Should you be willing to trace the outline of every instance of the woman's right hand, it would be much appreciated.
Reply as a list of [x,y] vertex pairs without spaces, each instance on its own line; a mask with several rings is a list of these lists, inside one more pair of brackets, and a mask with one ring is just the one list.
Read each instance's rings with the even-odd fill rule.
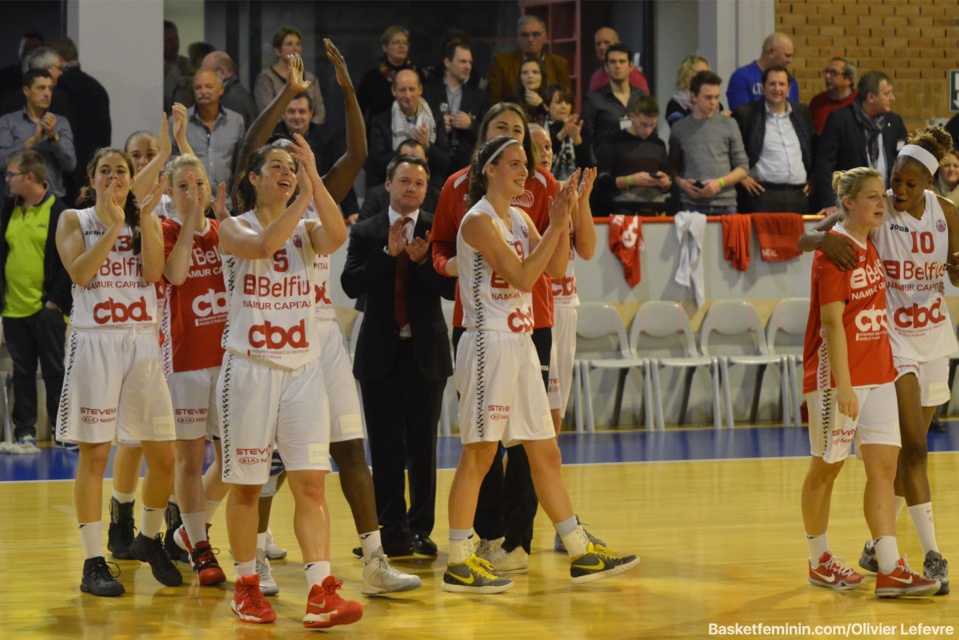
[[562,227],[568,225],[572,206],[572,201],[574,197],[573,192],[579,182],[580,172],[578,168],[570,177],[563,186],[555,200],[551,199],[549,212],[550,226],[556,225]]
[[530,89],[525,90],[525,100],[530,107],[536,108],[543,104],[543,100],[541,96],[535,91]]
[[837,389],[837,404],[840,413],[847,416],[852,419],[856,419],[859,413],[859,407],[858,398],[851,385],[840,385]]
[[181,148],[181,153],[184,146],[189,146],[184,144],[186,140],[187,118],[187,109],[182,103],[174,103],[172,107],[173,123],[173,137],[177,144]]

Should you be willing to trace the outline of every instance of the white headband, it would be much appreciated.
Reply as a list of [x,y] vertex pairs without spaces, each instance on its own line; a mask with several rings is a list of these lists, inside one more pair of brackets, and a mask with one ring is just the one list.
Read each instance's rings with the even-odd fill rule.
[[513,144],[521,144],[516,139],[512,138],[505,143],[493,153],[483,166],[481,172],[485,175],[487,167],[491,164],[496,157],[506,148]]
[[940,166],[939,162],[932,153],[917,145],[913,144],[908,144],[903,147],[899,153],[899,156],[908,156],[918,161],[925,166],[931,175],[935,175]]

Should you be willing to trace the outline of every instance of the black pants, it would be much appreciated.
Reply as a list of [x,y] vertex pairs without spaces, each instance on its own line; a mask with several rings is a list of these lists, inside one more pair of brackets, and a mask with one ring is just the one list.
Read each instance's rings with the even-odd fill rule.
[[37,403],[36,373],[39,361],[46,390],[47,413],[51,424],[55,424],[64,377],[64,362],[66,331],[66,323],[63,315],[59,309],[44,308],[36,314],[22,318],[3,317],[3,326],[5,337],[13,363],[13,383],[14,399],[12,417],[15,427],[15,439],[26,435],[36,437]]
[[[538,506],[538,502],[532,480],[528,457],[522,445],[517,445],[506,449],[501,444],[481,485],[474,522],[474,530],[479,538],[490,540],[505,537],[503,546],[506,551],[511,551],[520,545],[529,554],[533,531],[533,524]],[[552,337],[551,328],[534,329],[532,339],[542,366],[544,386],[548,387],[548,374]],[[454,346],[464,330],[454,328]],[[504,475],[503,452],[509,456]]]
[[[431,534],[435,520],[437,427],[446,380],[426,380],[417,366],[412,340],[400,340],[395,363],[391,363],[388,377],[378,381],[360,381],[371,455],[375,498],[384,549],[410,545],[412,533]],[[406,504],[404,471],[408,472],[410,503],[408,512]]]

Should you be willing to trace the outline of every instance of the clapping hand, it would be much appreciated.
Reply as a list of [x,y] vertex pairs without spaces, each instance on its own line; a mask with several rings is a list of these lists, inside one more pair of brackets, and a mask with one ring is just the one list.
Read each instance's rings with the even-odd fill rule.
[[230,217],[227,207],[227,188],[225,182],[221,182],[218,187],[215,200],[212,207],[214,215],[218,221],[222,222],[224,220]]
[[430,232],[426,231],[425,238],[414,237],[406,246],[406,250],[411,260],[416,263],[422,263],[429,253]]
[[333,43],[328,39],[324,39],[324,44],[328,58],[333,65],[336,75],[338,84],[344,89],[348,88],[352,89],[352,83],[345,60],[341,53]]

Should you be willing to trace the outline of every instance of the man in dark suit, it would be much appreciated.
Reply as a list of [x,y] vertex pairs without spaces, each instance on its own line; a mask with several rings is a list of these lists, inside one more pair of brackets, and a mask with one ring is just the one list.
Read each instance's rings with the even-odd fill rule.
[[[374,489],[384,551],[391,556],[436,554],[436,546],[429,537],[434,525],[436,482],[436,434],[443,392],[452,367],[447,327],[440,303],[441,292],[452,300],[454,280],[435,274],[429,254],[429,236],[433,215],[420,209],[429,179],[428,164],[419,156],[405,155],[392,160],[387,169],[387,187],[391,195],[389,208],[353,227],[341,282],[344,290],[351,298],[366,295],[365,313],[357,342],[353,372],[360,384],[372,461]],[[404,468],[408,470],[411,503],[407,512],[404,493]]]
[[784,66],[774,65],[765,69],[762,76],[764,100],[742,103],[733,113],[742,134],[743,143],[749,160],[749,176],[738,185],[740,212],[808,213],[813,166],[812,137],[814,131],[809,107],[787,99],[792,78]]
[[[385,184],[379,184],[368,189],[358,216],[358,222],[374,216],[390,206],[390,193],[387,189]],[[410,154],[421,157],[424,161],[428,161],[425,149],[421,143],[416,140],[409,138],[401,143],[396,153],[396,157],[403,155]],[[438,188],[430,184],[427,189],[421,208],[431,212],[435,211],[441,192]],[[363,309],[358,306],[359,311]]]
[[516,85],[522,62],[531,59],[540,61],[545,72],[543,87],[559,83],[570,89],[569,63],[564,57],[545,52],[545,45],[548,39],[546,26],[542,19],[531,14],[521,17],[517,25],[519,44],[519,49],[495,56],[488,75],[489,104],[496,104],[512,94]]
[[369,153],[365,167],[368,188],[383,183],[386,175],[386,167],[391,161],[402,140],[412,137],[422,143],[427,152],[431,182],[440,189],[443,185],[450,160],[448,139],[445,133],[444,120],[437,107],[431,107],[423,97],[423,86],[417,73],[412,70],[401,70],[394,76],[392,89],[395,99],[392,108],[372,118],[370,126]]
[[833,112],[829,116],[818,144],[815,165],[815,194],[820,207],[834,207],[837,201],[832,188],[832,175],[834,171],[866,166],[876,169],[883,175],[887,185],[898,152],[906,142],[907,131],[901,117],[891,111],[895,99],[892,80],[882,71],[868,71],[858,81],[856,102]]
[[448,45],[444,53],[445,74],[442,79],[426,85],[424,97],[434,111],[439,111],[443,116],[445,132],[448,137],[451,157],[447,174],[465,167],[470,163],[472,151],[477,141],[479,125],[488,107],[488,98],[485,92],[468,84],[472,67],[472,58],[471,45],[465,42],[457,41]]

